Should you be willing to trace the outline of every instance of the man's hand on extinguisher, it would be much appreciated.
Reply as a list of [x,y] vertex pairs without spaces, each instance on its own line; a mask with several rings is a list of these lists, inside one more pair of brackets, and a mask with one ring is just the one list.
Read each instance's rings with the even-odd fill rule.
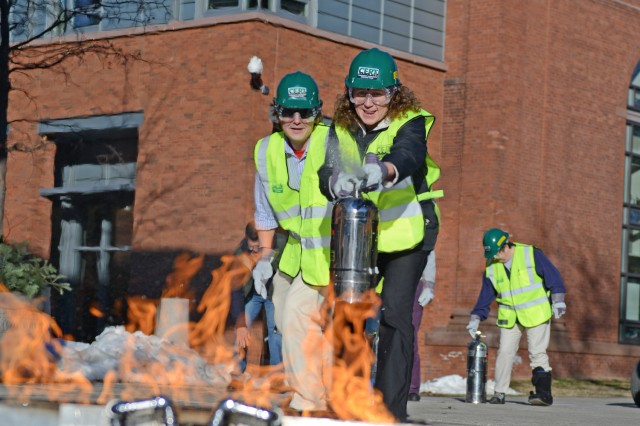
[[472,338],[475,338],[477,333],[480,322],[480,317],[472,314],[470,317],[469,322],[466,328]]

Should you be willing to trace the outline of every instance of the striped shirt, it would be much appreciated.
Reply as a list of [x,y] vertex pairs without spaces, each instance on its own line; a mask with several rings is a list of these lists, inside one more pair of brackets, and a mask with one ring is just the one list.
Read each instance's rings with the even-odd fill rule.
[[[254,219],[257,230],[270,230],[278,227],[278,223],[273,210],[269,203],[267,194],[264,191],[261,178],[258,173],[255,174],[254,195],[254,200],[255,206]],[[306,160],[308,143],[305,146],[304,153],[300,159],[295,155],[289,143],[284,143],[289,179],[288,183],[291,188],[299,191],[301,178]]]

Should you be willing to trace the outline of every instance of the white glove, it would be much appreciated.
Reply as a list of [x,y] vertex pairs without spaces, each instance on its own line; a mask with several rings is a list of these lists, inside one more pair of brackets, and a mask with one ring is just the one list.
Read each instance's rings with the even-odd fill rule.
[[566,313],[566,304],[564,303],[565,293],[555,293],[551,295],[552,307],[553,314],[555,319],[558,319]]
[[370,153],[365,156],[365,163],[362,167],[360,174],[365,182],[364,186],[366,190],[373,191],[377,189],[388,176],[388,171],[386,167],[378,158],[376,154]]
[[263,299],[267,299],[268,295],[267,290],[265,285],[259,282],[254,280],[254,288],[257,294],[260,295]]
[[273,275],[273,269],[270,260],[267,258],[261,258],[256,264],[256,266],[254,267],[252,275],[254,280],[254,287],[257,294],[266,299],[267,297],[267,292],[266,285],[268,281]]
[[421,293],[418,298],[418,303],[423,307],[430,303],[434,296],[434,291],[435,283],[421,279],[420,282],[423,286],[423,289]]
[[344,172],[340,172],[334,180],[330,183],[334,196],[339,197],[346,197],[353,194],[355,192],[356,186],[360,187],[361,180],[354,175],[350,173]]
[[478,328],[479,327],[480,319],[477,315],[471,315],[470,318],[469,322],[466,328],[473,339],[475,339]]
[[553,314],[555,319],[558,319],[563,316],[566,312],[566,304],[563,302],[557,302],[552,304],[552,308]]

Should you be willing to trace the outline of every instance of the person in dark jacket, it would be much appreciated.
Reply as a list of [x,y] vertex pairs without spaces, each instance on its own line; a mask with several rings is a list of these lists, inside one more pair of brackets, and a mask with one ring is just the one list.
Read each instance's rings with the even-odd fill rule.
[[360,52],[352,61],[345,83],[345,92],[337,101],[333,125],[330,130],[325,163],[318,172],[321,191],[330,201],[363,190],[363,196],[373,201],[379,211],[378,262],[379,277],[384,278],[375,385],[382,392],[385,405],[398,420],[407,420],[407,404],[413,359],[414,333],[412,322],[412,308],[417,286],[428,257],[436,242],[439,226],[437,208],[433,200],[439,194],[431,191],[431,185],[439,177],[439,169],[427,154],[427,137],[434,121],[434,116],[422,109],[419,102],[410,89],[400,83],[396,61],[387,53],[375,48]]

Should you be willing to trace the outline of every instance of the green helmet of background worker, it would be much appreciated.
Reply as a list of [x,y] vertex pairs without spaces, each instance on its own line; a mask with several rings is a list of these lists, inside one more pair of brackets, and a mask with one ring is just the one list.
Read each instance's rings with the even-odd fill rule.
[[282,78],[278,86],[274,102],[276,106],[284,108],[307,109],[318,109],[322,106],[322,102],[319,98],[319,92],[317,84],[312,77],[307,74],[298,71],[286,75]]
[[351,63],[348,75],[345,80],[345,85],[349,88],[374,89],[380,89],[395,86],[399,84],[397,64],[390,54],[375,48],[359,52]]
[[484,255],[486,259],[492,259],[502,248],[508,241],[509,235],[508,233],[500,229],[496,228],[492,228],[484,233],[483,240],[484,251]]

